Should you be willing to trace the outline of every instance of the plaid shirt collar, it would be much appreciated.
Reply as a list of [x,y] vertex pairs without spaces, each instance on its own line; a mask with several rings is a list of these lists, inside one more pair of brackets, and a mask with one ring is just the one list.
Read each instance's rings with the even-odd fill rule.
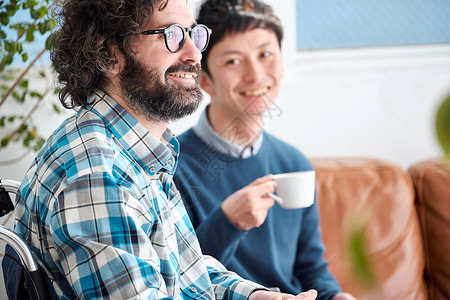
[[179,143],[170,129],[166,129],[162,136],[161,140],[159,140],[141,124],[128,112],[108,95],[101,90],[97,90],[89,97],[86,109],[96,114],[106,125],[130,154],[137,163],[151,175],[161,172],[168,173],[173,175],[175,171],[179,154]]

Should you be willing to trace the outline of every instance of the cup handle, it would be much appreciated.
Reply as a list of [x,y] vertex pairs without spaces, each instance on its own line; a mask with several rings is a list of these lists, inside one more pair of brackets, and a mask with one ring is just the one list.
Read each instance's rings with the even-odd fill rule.
[[274,199],[276,201],[281,205],[283,204],[282,198],[281,198],[273,193],[268,193],[267,195]]
[[[279,203],[280,205],[284,203],[283,202],[282,198],[281,198],[277,195],[276,195],[273,193],[268,193],[268,197],[269,196]],[[276,190],[277,187],[277,183],[274,181],[272,182],[275,187]]]

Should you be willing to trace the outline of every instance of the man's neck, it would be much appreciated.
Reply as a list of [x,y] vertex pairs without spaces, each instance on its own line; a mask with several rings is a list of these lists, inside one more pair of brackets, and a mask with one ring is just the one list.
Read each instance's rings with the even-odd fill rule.
[[121,92],[117,92],[114,90],[108,89],[104,91],[120,105],[138,121],[142,125],[153,135],[160,140],[161,140],[163,134],[166,130],[168,126],[168,122],[157,122],[153,120],[150,120],[146,117],[130,107],[128,103],[125,99]]
[[256,116],[251,116],[245,113],[238,115],[227,112],[217,109],[213,106],[210,106],[207,112],[207,116],[210,124],[214,131],[224,138],[231,142],[245,147],[253,144],[258,137],[261,131],[262,120]]

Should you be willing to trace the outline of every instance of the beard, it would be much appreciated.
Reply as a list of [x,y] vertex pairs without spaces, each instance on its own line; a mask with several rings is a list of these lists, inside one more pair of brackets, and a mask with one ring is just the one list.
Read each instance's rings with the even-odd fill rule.
[[[154,67],[149,70],[142,64],[129,55],[125,56],[125,66],[120,75],[120,82],[122,91],[125,96],[130,107],[137,113],[145,116],[148,120],[152,120],[158,122],[168,122],[179,119],[191,114],[197,109],[203,98],[199,83],[199,78],[201,69],[199,64],[194,65],[187,63],[179,63],[168,68],[165,74],[165,83],[161,82],[158,70]],[[167,78],[169,73],[174,73],[176,72],[188,72],[197,74],[194,87],[188,88],[174,84],[168,83]]]

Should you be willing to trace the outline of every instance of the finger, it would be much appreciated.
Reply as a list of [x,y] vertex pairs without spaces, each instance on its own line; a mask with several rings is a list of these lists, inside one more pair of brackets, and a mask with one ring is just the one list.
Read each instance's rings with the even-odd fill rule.
[[262,196],[262,198],[258,202],[258,206],[255,208],[259,210],[263,210],[267,211],[270,207],[274,206],[275,202],[275,200],[271,197],[266,194]]
[[312,289],[310,289],[310,290],[305,293],[305,294],[309,294],[310,295],[306,295],[305,298],[306,299],[311,300],[316,299],[317,295],[318,294],[316,290]]
[[269,175],[266,175],[255,180],[251,183],[248,185],[251,186],[258,185],[262,183],[268,182],[269,181],[273,181],[273,176],[275,175],[271,174],[267,174]]
[[261,197],[265,196],[269,193],[271,193],[275,192],[275,185],[274,185],[272,180],[268,181],[262,182],[256,185],[254,185],[250,187],[252,191],[252,192],[256,193]]
[[272,292],[272,297],[269,299],[274,300],[282,300],[282,299],[281,295],[273,293]]

